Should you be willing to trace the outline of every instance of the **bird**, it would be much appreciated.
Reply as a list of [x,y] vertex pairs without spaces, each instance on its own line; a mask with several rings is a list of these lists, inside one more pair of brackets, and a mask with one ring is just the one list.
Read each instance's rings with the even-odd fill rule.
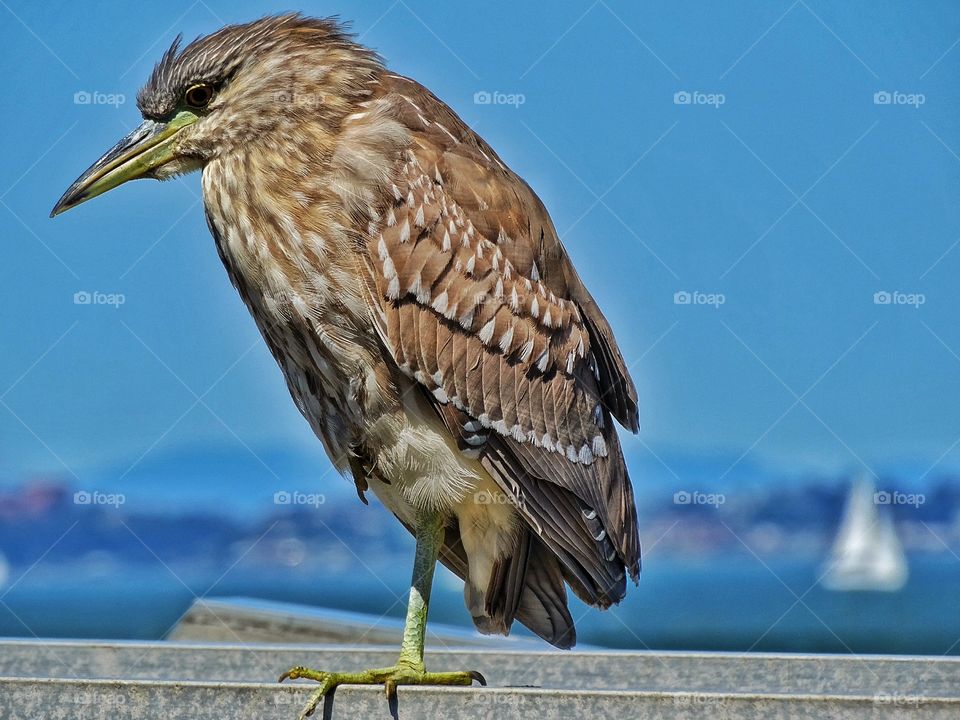
[[640,545],[634,495],[616,426],[638,433],[638,394],[612,330],[575,268],[541,199],[453,110],[419,82],[394,72],[336,18],[316,19],[298,13],[272,16],[225,27],[183,46],[179,36],[162,56],[136,98],[144,121],[80,175],[53,207],[52,217],[137,177],[163,180],[200,169],[205,217],[222,263],[281,370],[293,400],[338,470],[352,478],[361,502],[369,491],[415,536],[413,571],[399,659],[394,666],[355,673],[292,667],[279,678],[319,682],[303,717],[340,684],[377,684],[395,699],[398,684],[469,685],[486,682],[477,670],[427,672],[424,662],[425,629],[434,569],[438,560],[464,581],[464,603],[480,633],[507,634],[516,620],[555,647],[570,648],[577,639],[566,588],[586,604],[605,610],[624,598],[628,579],[639,581]]

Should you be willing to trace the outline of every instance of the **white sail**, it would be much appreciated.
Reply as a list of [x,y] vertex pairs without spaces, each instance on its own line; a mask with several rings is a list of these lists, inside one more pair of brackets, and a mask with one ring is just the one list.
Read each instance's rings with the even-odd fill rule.
[[901,589],[907,581],[908,570],[905,556],[889,513],[880,511],[875,501],[875,487],[869,478],[861,478],[854,483],[848,497],[840,529],[824,569],[821,582],[827,589],[839,591],[865,590],[894,592]]

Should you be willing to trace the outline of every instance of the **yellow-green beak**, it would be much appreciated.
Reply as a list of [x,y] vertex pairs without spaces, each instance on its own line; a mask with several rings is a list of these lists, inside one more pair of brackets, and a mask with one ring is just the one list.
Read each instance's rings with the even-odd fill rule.
[[173,147],[175,137],[180,130],[198,119],[197,115],[186,111],[181,111],[165,124],[146,119],[139,127],[122,139],[81,175],[67,190],[56,204],[49,215],[53,217],[132,179],[155,177],[156,170],[176,158]]

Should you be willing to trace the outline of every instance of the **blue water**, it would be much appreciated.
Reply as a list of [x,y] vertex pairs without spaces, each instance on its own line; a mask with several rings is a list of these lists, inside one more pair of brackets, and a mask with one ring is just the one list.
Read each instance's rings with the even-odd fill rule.
[[[632,648],[881,653],[960,654],[960,561],[948,555],[911,557],[911,577],[906,587],[898,593],[833,593],[816,586],[817,564],[809,561],[781,562],[766,566],[753,558],[721,559],[718,555],[702,562],[650,560],[640,583],[620,606],[601,613],[572,600],[571,605],[581,642],[619,648]],[[357,562],[350,567],[266,567],[239,563],[212,587],[225,568],[181,572],[175,567],[104,568],[80,573],[74,568],[45,566],[28,574],[2,597],[0,608],[0,636],[158,639],[164,636],[197,595],[222,596],[242,595],[316,605],[403,618],[408,569],[395,561],[369,565]],[[469,627],[460,583],[444,570],[437,577],[431,620]]]

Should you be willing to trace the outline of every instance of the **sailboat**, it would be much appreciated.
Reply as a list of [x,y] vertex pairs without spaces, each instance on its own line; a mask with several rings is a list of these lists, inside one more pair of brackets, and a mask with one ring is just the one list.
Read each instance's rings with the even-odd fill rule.
[[847,499],[842,522],[821,578],[821,584],[827,589],[837,591],[875,591],[896,592],[904,586],[908,577],[908,569],[905,555],[890,514],[885,506],[877,506],[875,485],[869,477],[860,477],[853,485]]

